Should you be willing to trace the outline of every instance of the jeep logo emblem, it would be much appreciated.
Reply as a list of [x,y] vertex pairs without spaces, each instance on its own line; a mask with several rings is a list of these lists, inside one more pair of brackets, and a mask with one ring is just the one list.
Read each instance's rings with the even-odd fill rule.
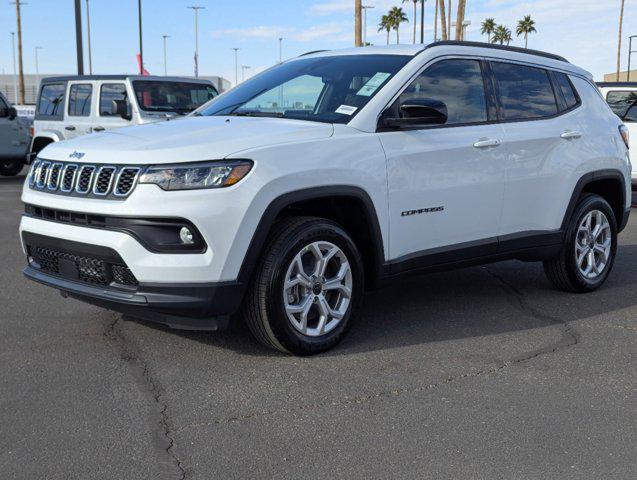
[[78,160],[82,159],[85,155],[85,153],[74,151],[73,153],[69,155],[69,158],[77,159]]

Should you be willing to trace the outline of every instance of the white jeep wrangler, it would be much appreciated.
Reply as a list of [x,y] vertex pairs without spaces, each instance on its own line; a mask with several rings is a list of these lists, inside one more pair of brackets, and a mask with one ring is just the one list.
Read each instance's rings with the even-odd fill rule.
[[631,169],[626,128],[601,97],[589,73],[552,54],[484,44],[441,42],[426,47],[406,46],[312,53],[275,66],[204,105],[187,118],[97,134],[45,147],[30,170],[22,197],[26,209],[19,229],[28,263],[24,275],[74,298],[177,328],[223,328],[232,314],[240,313],[259,342],[294,355],[318,353],[338,344],[354,321],[365,291],[402,275],[510,259],[542,261],[549,279],[559,288],[573,292],[592,292],[607,279],[615,259],[618,233],[625,227],[629,215]]

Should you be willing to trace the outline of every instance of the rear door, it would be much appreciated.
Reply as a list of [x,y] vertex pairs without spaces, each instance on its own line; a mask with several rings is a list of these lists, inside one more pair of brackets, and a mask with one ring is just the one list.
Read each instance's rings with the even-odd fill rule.
[[97,113],[95,123],[93,130],[96,132],[128,126],[132,124],[131,120],[123,118],[117,111],[117,105],[122,104],[126,106],[126,110],[130,113],[132,112],[129,93],[126,82],[115,82],[98,83],[99,90],[97,104]]
[[[568,189],[570,174],[585,157],[577,153],[582,144],[583,127],[579,120],[578,107],[575,103],[568,110],[564,108],[558,84],[552,78],[552,73],[544,68],[508,62],[492,61],[491,66],[495,81],[505,135],[508,158],[506,165],[506,177],[501,228],[501,249],[515,248],[520,237],[528,237],[547,234],[550,241],[550,234],[560,228],[566,206],[572,193]],[[568,83],[567,77],[562,78]]]
[[83,81],[69,82],[67,107],[65,113],[64,126],[64,134],[67,139],[78,137],[92,132],[94,117],[94,108],[93,104],[94,94],[94,82]]

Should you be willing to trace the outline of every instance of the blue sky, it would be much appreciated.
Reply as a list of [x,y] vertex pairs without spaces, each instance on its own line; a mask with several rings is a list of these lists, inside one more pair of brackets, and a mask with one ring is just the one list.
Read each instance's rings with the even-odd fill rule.
[[[193,73],[194,29],[193,12],[185,7],[197,3],[207,8],[200,13],[200,73],[204,75],[221,75],[234,82],[234,47],[240,48],[240,65],[250,65],[249,75],[275,64],[278,58],[278,37],[284,37],[284,59],[310,50],[343,48],[353,45],[353,0],[271,0],[265,1],[195,0],[144,0],[144,50],[146,67],[152,73],[163,74],[162,34],[168,34],[168,74],[188,75]],[[561,54],[595,74],[597,78],[614,70],[620,0],[468,0],[467,19],[473,21],[468,30],[468,40],[480,40],[479,23],[489,15],[514,30],[516,20],[530,13],[537,22],[538,34],[531,37],[529,46]],[[75,69],[75,47],[73,0],[30,0],[23,8],[23,36],[25,72],[35,72],[34,46],[44,47],[39,53],[41,73],[73,73]],[[135,72],[137,47],[137,0],[90,0],[94,73]],[[6,1],[0,5],[0,71],[12,72],[10,31],[15,31],[15,8]],[[385,44],[385,34],[375,32],[380,16],[402,0],[366,0],[365,4],[376,6],[368,15],[368,42]],[[637,0],[626,0],[624,33],[637,35]],[[433,35],[433,0],[426,0],[426,38],[429,42]],[[411,23],[401,28],[401,42],[411,42]],[[625,69],[628,46],[625,41],[622,61]],[[412,21],[412,3],[403,5]],[[524,45],[521,38],[514,41],[514,45]],[[637,66],[637,54],[632,58]]]

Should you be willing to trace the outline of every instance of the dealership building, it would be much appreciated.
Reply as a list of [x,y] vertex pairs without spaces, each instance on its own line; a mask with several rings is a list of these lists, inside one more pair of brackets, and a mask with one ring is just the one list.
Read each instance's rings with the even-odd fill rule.
[[[68,76],[68,74],[40,74],[42,75],[24,74],[25,88],[25,105],[35,105],[38,91],[38,87],[40,80],[47,77],[62,76]],[[14,85],[17,80],[14,75],[0,75],[0,90],[7,98],[11,103],[17,103],[17,97]],[[216,76],[200,76],[199,78],[203,80],[210,80],[220,93],[227,90],[231,87],[231,83],[224,78]]]

